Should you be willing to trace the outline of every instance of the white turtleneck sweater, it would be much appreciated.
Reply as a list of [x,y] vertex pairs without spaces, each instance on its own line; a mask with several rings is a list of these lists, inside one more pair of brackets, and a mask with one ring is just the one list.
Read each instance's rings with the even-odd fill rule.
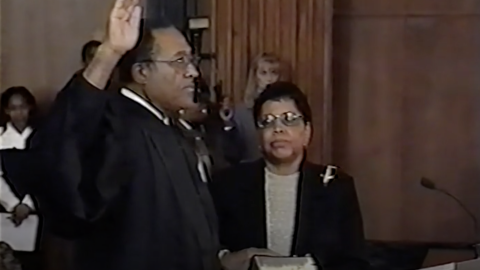
[[297,188],[299,180],[299,172],[289,175],[277,175],[265,169],[265,190],[267,222],[267,241],[269,249],[284,256],[290,256],[295,226],[295,222],[297,198]]

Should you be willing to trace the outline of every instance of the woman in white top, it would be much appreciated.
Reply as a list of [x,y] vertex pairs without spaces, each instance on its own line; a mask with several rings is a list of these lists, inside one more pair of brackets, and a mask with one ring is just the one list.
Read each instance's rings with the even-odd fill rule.
[[[26,145],[26,141],[32,132],[31,119],[32,112],[35,110],[36,102],[34,97],[27,88],[20,86],[9,88],[2,94],[0,100],[2,125],[0,129],[0,149],[24,149]],[[0,179],[0,208],[8,212],[12,213],[12,220],[16,225],[20,225],[34,209],[34,205],[30,196],[19,197],[3,176]]]
[[242,163],[215,175],[211,184],[211,192],[219,219],[220,241],[224,248],[220,258],[225,269],[247,269],[250,260],[254,255],[287,256],[303,256],[310,255],[322,269],[333,270],[361,270],[369,268],[364,256],[365,242],[361,214],[353,180],[351,177],[332,166],[322,166],[305,161],[306,152],[312,133],[312,113],[306,97],[298,87],[291,83],[277,82],[270,85],[256,98],[253,108],[253,117],[256,123],[263,158],[256,161]]

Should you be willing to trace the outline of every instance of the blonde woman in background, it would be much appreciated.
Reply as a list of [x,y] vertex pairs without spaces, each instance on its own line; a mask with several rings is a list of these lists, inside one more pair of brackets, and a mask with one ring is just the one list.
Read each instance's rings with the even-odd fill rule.
[[267,85],[271,84],[285,78],[285,69],[279,57],[270,53],[263,53],[255,57],[250,66],[244,96],[243,103],[236,106],[233,113],[233,120],[244,145],[244,151],[242,161],[253,160],[260,158],[261,156],[260,148],[254,120],[252,113],[253,102],[258,95],[265,89]]

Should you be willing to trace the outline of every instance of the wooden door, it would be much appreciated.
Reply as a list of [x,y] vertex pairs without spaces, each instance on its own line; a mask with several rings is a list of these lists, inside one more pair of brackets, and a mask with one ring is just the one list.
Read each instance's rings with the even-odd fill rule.
[[47,0],[43,1],[29,0],[5,0],[0,2],[1,10],[1,60],[0,65],[1,73],[0,86],[2,91],[11,86],[22,85],[30,89],[40,102],[52,99],[72,75],[81,65],[81,49],[84,43],[93,38],[95,30],[103,28],[106,23],[108,13],[114,0],[84,0],[80,1],[72,0]]

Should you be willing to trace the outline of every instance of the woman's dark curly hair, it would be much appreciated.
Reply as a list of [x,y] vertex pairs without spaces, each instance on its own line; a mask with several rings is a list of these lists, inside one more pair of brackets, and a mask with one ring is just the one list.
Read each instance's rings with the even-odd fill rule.
[[10,99],[14,96],[18,95],[22,96],[29,106],[30,110],[29,125],[30,125],[32,120],[32,116],[36,110],[36,100],[32,93],[24,86],[15,86],[7,89],[1,94],[0,99],[0,126],[5,126],[8,121],[10,121],[10,117],[6,113],[6,108],[8,107]]

